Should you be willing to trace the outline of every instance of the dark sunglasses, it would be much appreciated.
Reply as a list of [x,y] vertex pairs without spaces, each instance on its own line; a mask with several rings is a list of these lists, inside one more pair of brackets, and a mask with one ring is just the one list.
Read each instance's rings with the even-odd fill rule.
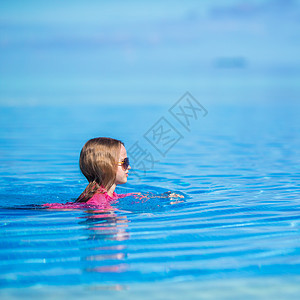
[[119,161],[118,165],[122,166],[124,170],[127,170],[129,166],[129,158],[127,157],[125,158],[120,162]]

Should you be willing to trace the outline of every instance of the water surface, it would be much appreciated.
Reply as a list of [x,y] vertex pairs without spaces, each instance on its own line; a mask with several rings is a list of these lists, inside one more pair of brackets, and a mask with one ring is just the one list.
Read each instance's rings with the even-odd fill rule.
[[[295,103],[253,104],[235,105],[202,103],[208,111],[208,115],[193,122],[189,132],[172,118],[168,111],[169,106],[96,106],[92,108],[83,106],[63,107],[1,107],[1,193],[0,292],[5,298],[31,297],[100,297],[118,299],[125,296],[132,298],[152,298],[171,296],[175,299],[188,294],[190,300],[209,297],[228,299],[252,298],[261,299],[296,299],[299,292],[300,259],[299,142],[299,106]],[[144,174],[143,170],[135,168],[126,185],[118,187],[118,192],[137,191],[151,193],[154,197],[141,199],[125,198],[112,205],[111,211],[91,210],[68,210],[62,211],[41,209],[40,204],[52,202],[67,202],[76,199],[87,183],[79,171],[78,160],[80,150],[87,139],[98,136],[110,136],[124,140],[127,150],[137,141],[152,154],[158,162]],[[163,157],[142,136],[162,116],[169,120],[184,137]],[[185,194],[184,202],[155,196],[170,190]]]

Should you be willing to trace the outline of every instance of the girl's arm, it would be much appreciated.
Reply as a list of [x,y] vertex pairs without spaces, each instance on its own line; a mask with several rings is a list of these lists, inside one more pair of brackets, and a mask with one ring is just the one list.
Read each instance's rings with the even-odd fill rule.
[[175,193],[170,191],[160,194],[156,195],[157,194],[149,193],[144,193],[144,194],[140,192],[129,193],[125,194],[120,194],[119,197],[134,196],[140,199],[143,198],[168,198],[172,199],[177,198],[184,198],[184,196],[180,194]]

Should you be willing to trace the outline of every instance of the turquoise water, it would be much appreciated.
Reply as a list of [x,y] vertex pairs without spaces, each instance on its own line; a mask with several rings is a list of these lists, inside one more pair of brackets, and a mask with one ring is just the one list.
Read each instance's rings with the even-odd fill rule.
[[[232,104],[212,103],[206,100],[197,98],[209,113],[191,121],[189,131],[173,118],[168,110],[178,99],[172,99],[164,105],[132,106],[59,106],[1,107],[1,177],[0,181],[1,189],[0,294],[3,298],[51,298],[80,297],[117,299],[126,297],[151,299],[155,298],[224,299],[296,299],[299,294],[300,264],[299,137],[299,103],[283,101],[278,102]],[[119,200],[110,211],[84,210],[62,211],[41,209],[40,204],[52,202],[67,202],[75,199],[85,187],[86,181],[79,171],[78,162],[80,149],[87,139],[98,136],[111,136],[122,140],[128,149],[137,142],[158,161],[145,173],[141,166],[134,166],[126,185],[118,187],[118,192],[138,191],[151,194],[152,198],[139,200],[129,197]],[[169,121],[182,137],[165,155],[160,154],[143,136],[162,116]],[[186,195],[183,200],[156,197],[169,190]]]

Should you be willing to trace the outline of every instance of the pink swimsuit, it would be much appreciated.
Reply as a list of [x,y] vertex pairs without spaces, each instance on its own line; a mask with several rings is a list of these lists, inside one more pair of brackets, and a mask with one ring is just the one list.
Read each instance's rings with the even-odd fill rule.
[[103,187],[99,191],[94,194],[92,198],[91,198],[86,202],[85,203],[81,202],[68,202],[64,204],[60,203],[48,203],[41,205],[43,206],[52,209],[73,209],[90,208],[94,207],[98,209],[111,209],[111,203],[114,203],[117,199],[121,198],[135,194],[135,193],[120,194],[116,194],[114,191],[112,196],[109,196],[107,192]]

